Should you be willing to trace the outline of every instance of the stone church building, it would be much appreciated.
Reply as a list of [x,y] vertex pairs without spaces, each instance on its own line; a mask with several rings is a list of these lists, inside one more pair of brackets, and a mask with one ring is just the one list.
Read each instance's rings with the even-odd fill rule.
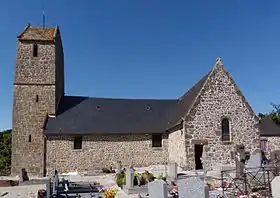
[[269,120],[260,123],[258,118],[225,68],[220,58],[211,70],[181,97],[172,100],[162,99],[126,99],[66,96],[64,90],[64,55],[61,36],[59,28],[50,28],[34,27],[27,25],[23,32],[18,35],[17,40],[15,78],[14,78],[13,113],[12,140],[12,175],[17,175],[24,166],[31,175],[42,176],[57,167],[61,172],[77,171],[90,171],[98,167],[115,167],[117,161],[121,160],[123,165],[145,166],[175,162],[185,170],[201,169],[202,167],[200,159],[204,145],[211,159],[212,166],[219,166],[223,164],[233,164],[232,153],[238,145],[243,144],[248,151],[255,152],[260,150],[260,141],[272,141],[277,146],[276,137],[280,135],[280,130],[274,123]]

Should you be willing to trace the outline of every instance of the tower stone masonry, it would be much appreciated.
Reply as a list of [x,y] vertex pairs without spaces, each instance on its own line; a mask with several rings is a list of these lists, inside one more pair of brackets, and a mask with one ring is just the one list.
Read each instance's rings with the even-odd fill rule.
[[27,25],[24,31],[18,35],[17,41],[16,60],[16,64],[14,80],[13,105],[12,160],[11,175],[19,175],[21,168],[26,168],[29,173],[40,176],[45,175],[46,167],[46,139],[43,133],[44,122],[49,114],[55,115],[60,98],[64,95],[64,70],[63,49],[60,35],[59,28],[38,28]]

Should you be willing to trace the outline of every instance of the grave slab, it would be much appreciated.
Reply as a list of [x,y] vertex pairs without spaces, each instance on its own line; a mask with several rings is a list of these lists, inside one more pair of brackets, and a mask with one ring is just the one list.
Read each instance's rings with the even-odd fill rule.
[[148,183],[148,187],[149,197],[152,198],[168,198],[168,188],[166,183],[162,180],[155,180],[157,181],[150,182]]
[[189,198],[187,197],[196,198],[209,198],[209,190],[207,186],[206,187],[202,177],[192,176],[194,177],[188,177],[184,179],[180,180],[178,180],[178,193],[180,198]]
[[280,183],[280,176],[276,176],[272,181],[271,184],[272,194],[273,198],[280,198],[280,187],[279,189]]

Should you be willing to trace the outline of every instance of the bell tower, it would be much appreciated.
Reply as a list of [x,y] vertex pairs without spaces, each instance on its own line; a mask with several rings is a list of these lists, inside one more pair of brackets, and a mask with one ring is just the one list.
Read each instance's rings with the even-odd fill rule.
[[13,104],[12,137],[12,168],[11,166],[12,175],[19,175],[21,168],[26,168],[27,172],[31,175],[41,176],[45,175],[46,163],[46,142],[43,129],[46,119],[49,114],[55,115],[60,100],[64,93],[64,59],[62,43],[59,28],[33,27],[28,24],[22,33],[18,35],[17,39],[16,62],[14,81]]

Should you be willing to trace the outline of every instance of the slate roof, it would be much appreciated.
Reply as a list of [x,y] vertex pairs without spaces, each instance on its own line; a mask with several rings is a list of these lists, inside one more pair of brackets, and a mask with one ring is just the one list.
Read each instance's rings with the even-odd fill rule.
[[173,127],[181,123],[182,121],[182,119],[191,108],[195,100],[203,86],[208,77],[210,73],[210,72],[207,74],[190,89],[179,99],[178,104],[177,106],[176,106],[170,121],[169,122],[169,128]]
[[171,100],[141,99],[122,99],[100,98],[77,97],[71,96],[65,96],[61,100],[56,117],[49,117],[46,123],[45,130],[45,134],[90,134],[94,133],[98,134],[107,133],[119,134],[128,133],[161,133],[165,132],[171,113],[179,101],[175,99]]
[[22,33],[18,35],[18,39],[21,40],[28,40],[45,41],[52,41],[55,39],[56,29],[57,28],[37,27],[32,27],[28,24],[25,28],[25,29]]
[[263,136],[280,136],[280,128],[274,121],[269,118],[266,117],[266,118],[261,119],[259,124],[260,130],[260,135]]

